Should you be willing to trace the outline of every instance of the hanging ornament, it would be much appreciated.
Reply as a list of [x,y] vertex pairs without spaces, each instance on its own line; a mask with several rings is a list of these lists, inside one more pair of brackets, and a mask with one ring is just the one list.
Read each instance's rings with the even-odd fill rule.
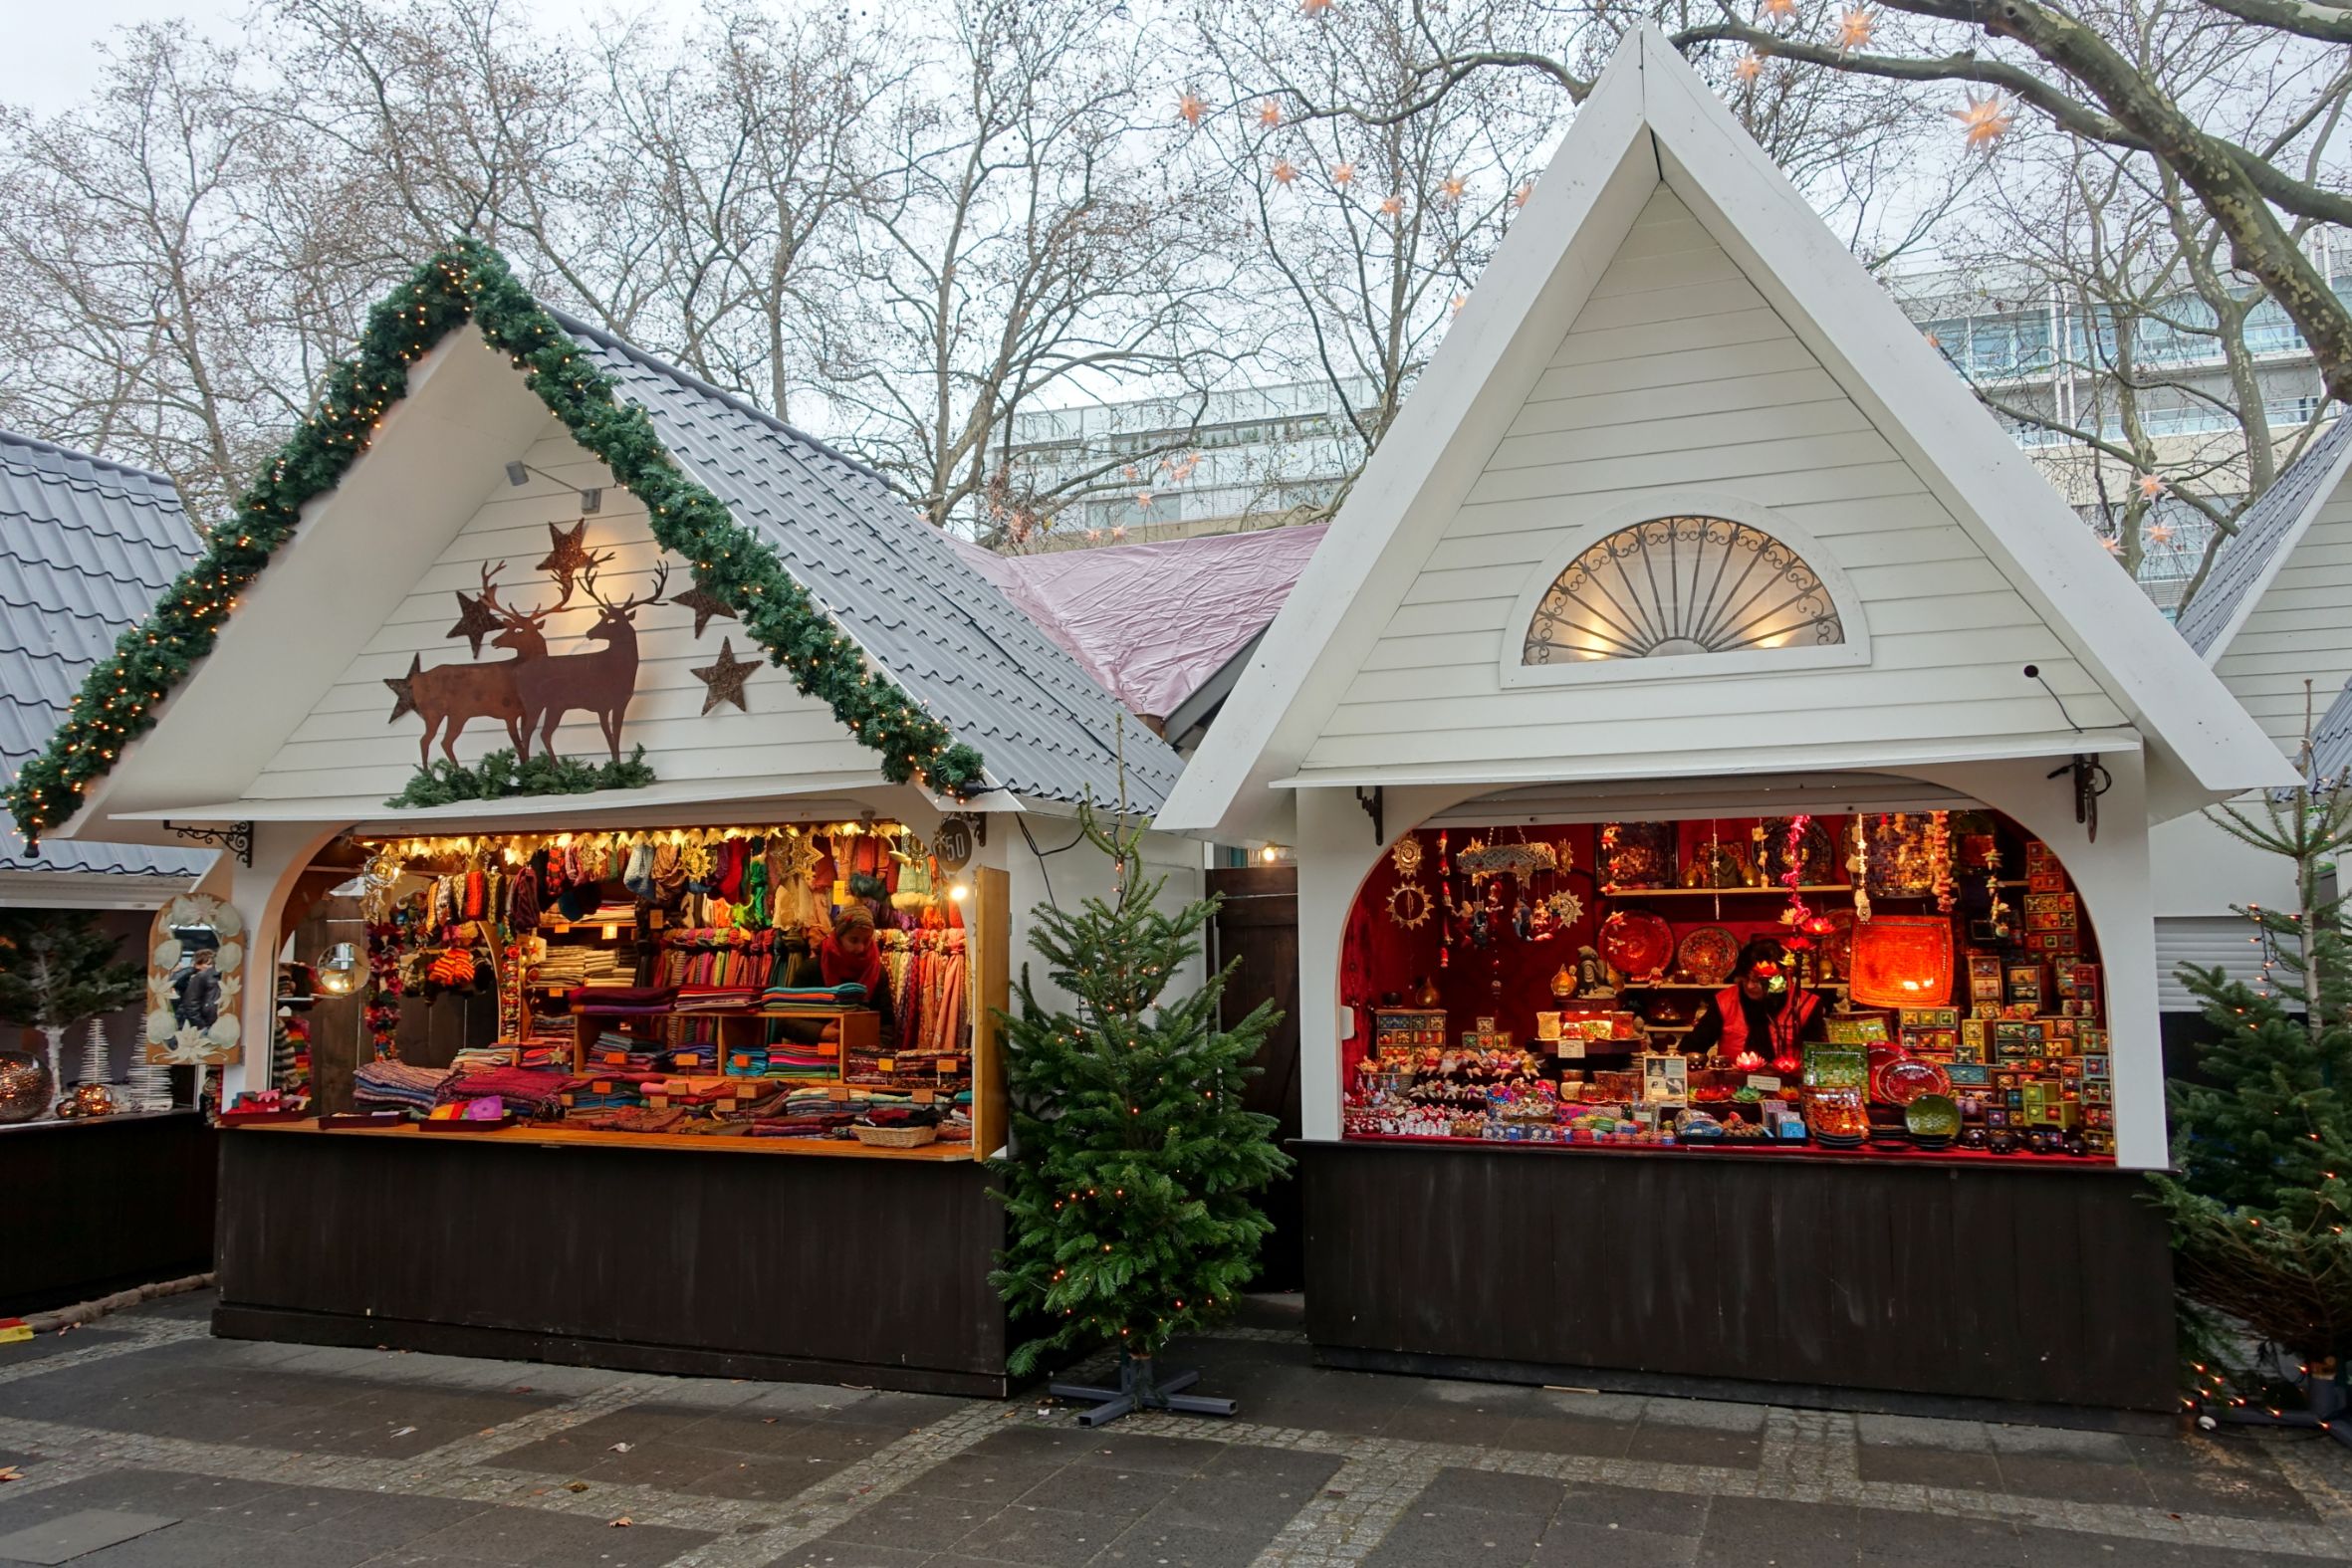
[[1401,195],[1391,194],[1381,200],[1379,210],[1383,215],[1392,217],[1401,215],[1404,209],[1404,199]]
[[1583,908],[1580,898],[1574,892],[1562,890],[1548,895],[1543,904],[1553,920],[1564,927],[1574,925],[1583,915]]
[[1868,842],[1863,814],[1857,813],[1852,820],[1854,847],[1846,862],[1854,894],[1853,901],[1856,923],[1867,923],[1871,918],[1871,907],[1867,889],[1869,866]]
[[1967,146],[1972,150],[1990,151],[2012,127],[2013,117],[2004,95],[1997,90],[1982,98],[1970,93],[1965,96],[1965,109],[1945,111],[1946,114],[1962,123]]
[[1392,889],[1387,900],[1387,914],[1394,924],[1405,931],[1417,930],[1427,923],[1433,912],[1433,903],[1427,892],[1416,882],[1402,882]]
[[1397,874],[1401,879],[1412,880],[1416,878],[1424,862],[1425,850],[1417,835],[1409,832],[1394,845],[1390,853],[1391,860]]
[[2174,537],[2174,530],[2168,525],[2159,523],[2152,525],[2145,531],[2146,537],[2151,543],[2162,545],[2170,544]]
[[1762,0],[1760,18],[1766,21],[1784,21],[1796,18],[1799,11],[1798,0]]
[[1331,173],[1331,178],[1334,184],[1343,188],[1349,185],[1355,176],[1356,169],[1353,161],[1343,161],[1333,166]]
[[2154,473],[2140,474],[2137,480],[2138,493],[2143,500],[2154,501],[2163,495],[2168,487],[2166,482],[2161,476]]
[[1187,89],[1179,94],[1177,108],[1178,116],[1190,127],[1197,127],[1206,110],[1206,103]]
[[1459,202],[1465,195],[1467,188],[1467,178],[1458,174],[1449,174],[1441,183],[1442,198],[1449,203]]
[[1452,297],[1450,312],[1453,316],[1458,316],[1468,303],[1468,296],[1464,294],[1458,294]]
[[1804,864],[1804,837],[1812,819],[1809,815],[1799,812],[1788,818],[1783,867],[1778,879],[1788,892],[1788,903],[1781,915],[1781,922],[1797,932],[1805,931],[1811,912],[1800,891]]
[[1282,113],[1279,104],[1272,98],[1263,101],[1258,115],[1258,122],[1262,127],[1271,128],[1278,127],[1282,122]]
[[1841,13],[1839,24],[1839,44],[1842,51],[1852,51],[1866,47],[1871,41],[1875,28],[1875,19],[1865,7],[1856,5]]
[[1931,811],[1927,840],[1931,879],[1931,887],[1939,912],[1948,915],[1954,911],[1955,903],[1948,810]]
[[1297,170],[1294,164],[1287,158],[1277,159],[1272,169],[1272,177],[1278,186],[1287,188],[1297,178]]
[[1733,69],[1735,78],[1742,83],[1754,83],[1763,73],[1764,66],[1764,56],[1753,50],[1736,63]]
[[1534,191],[1534,183],[1531,179],[1523,183],[1515,192],[1513,200],[1516,207],[1523,208],[1528,205]]
[[1300,13],[1307,18],[1322,18],[1328,14],[1332,5],[1332,0],[1301,0]]

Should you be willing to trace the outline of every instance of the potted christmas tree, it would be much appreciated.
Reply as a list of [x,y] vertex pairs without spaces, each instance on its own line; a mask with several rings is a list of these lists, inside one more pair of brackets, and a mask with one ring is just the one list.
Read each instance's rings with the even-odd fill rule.
[[2243,908],[2262,954],[2260,979],[2250,986],[2222,972],[2185,965],[2180,973],[2222,1034],[2200,1060],[2200,1082],[2175,1080],[2170,1089],[2174,1171],[2153,1178],[2171,1226],[2198,1402],[2216,1419],[2324,1427],[2352,1445],[2346,1369],[2352,1365],[2352,965],[2334,859],[2352,840],[2352,791],[2345,777],[2318,778],[2308,738],[2301,753],[2303,784],[2265,796],[2258,812],[2229,805],[2208,813],[2239,840],[2292,861],[2297,894],[2294,909]]
[[1090,808],[1080,818],[1085,837],[1114,863],[1113,892],[1070,911],[1041,905],[1031,941],[1054,983],[1075,999],[1073,1011],[1041,1003],[1024,966],[1014,1014],[1005,1018],[1013,1142],[1010,1157],[996,1161],[1011,1234],[992,1281],[1033,1334],[1009,1359],[1019,1377],[1050,1356],[1115,1347],[1120,1375],[1115,1389],[1053,1383],[1055,1395],[1093,1402],[1080,1423],[1097,1426],[1140,1408],[1230,1416],[1233,1403],[1182,1395],[1198,1374],[1163,1372],[1154,1359],[1172,1338],[1229,1312],[1271,1228],[1256,1196],[1292,1163],[1274,1142],[1275,1119],[1243,1109],[1243,1090],[1257,1052],[1281,1016],[1266,1003],[1230,1030],[1219,1024],[1219,1000],[1231,968],[1185,996],[1163,1001],[1170,983],[1197,954],[1218,900],[1197,901],[1170,915],[1156,904],[1164,883],[1142,875],[1139,828],[1106,827]]
[[62,1056],[67,1032],[80,1023],[140,1001],[144,995],[144,978],[138,965],[118,959],[120,939],[105,934],[88,914],[35,911],[0,911],[0,1023],[39,1029],[46,1040],[50,1107],[63,1091]]

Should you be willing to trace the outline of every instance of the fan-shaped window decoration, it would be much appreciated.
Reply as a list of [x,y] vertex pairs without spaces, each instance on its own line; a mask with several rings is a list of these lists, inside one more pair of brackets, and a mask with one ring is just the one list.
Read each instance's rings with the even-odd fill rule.
[[1828,589],[1800,557],[1773,537],[1746,524],[1715,517],[1677,516],[1647,520],[1611,534],[1580,554],[1544,592],[1525,638],[1523,664],[1539,665],[1618,659],[1695,655],[1841,644],[1845,635]]

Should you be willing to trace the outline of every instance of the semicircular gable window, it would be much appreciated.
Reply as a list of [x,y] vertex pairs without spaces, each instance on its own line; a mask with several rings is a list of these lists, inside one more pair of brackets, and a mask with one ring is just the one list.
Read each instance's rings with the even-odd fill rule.
[[1841,644],[1846,638],[1830,593],[1804,560],[1777,539],[1746,524],[1716,517],[1678,516],[1647,520],[1611,534],[1578,555],[1544,592],[1525,638],[1523,665],[1554,665],[1603,660],[1687,656]]

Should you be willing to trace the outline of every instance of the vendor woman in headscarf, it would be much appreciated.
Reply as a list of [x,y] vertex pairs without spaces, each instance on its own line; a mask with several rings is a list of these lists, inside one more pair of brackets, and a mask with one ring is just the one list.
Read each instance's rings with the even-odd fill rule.
[[1778,940],[1760,936],[1745,943],[1737,958],[1732,983],[1707,1001],[1683,1042],[1683,1050],[1694,1055],[1711,1054],[1722,1064],[1755,1071],[1765,1063],[1785,1063],[1801,1059],[1801,1042],[1816,1037],[1822,1011],[1819,994],[1798,988],[1794,965]]
[[[885,1039],[891,1037],[893,1026],[881,951],[871,908],[861,900],[852,900],[835,915],[830,932],[820,941],[813,959],[805,945],[791,944],[780,957],[777,971],[784,984],[800,987],[857,985],[865,989],[864,1007],[883,1013],[882,1026]],[[809,1020],[788,1020],[779,1031],[786,1037],[806,1041],[837,1037],[837,1025],[826,1023],[821,1033]]]

